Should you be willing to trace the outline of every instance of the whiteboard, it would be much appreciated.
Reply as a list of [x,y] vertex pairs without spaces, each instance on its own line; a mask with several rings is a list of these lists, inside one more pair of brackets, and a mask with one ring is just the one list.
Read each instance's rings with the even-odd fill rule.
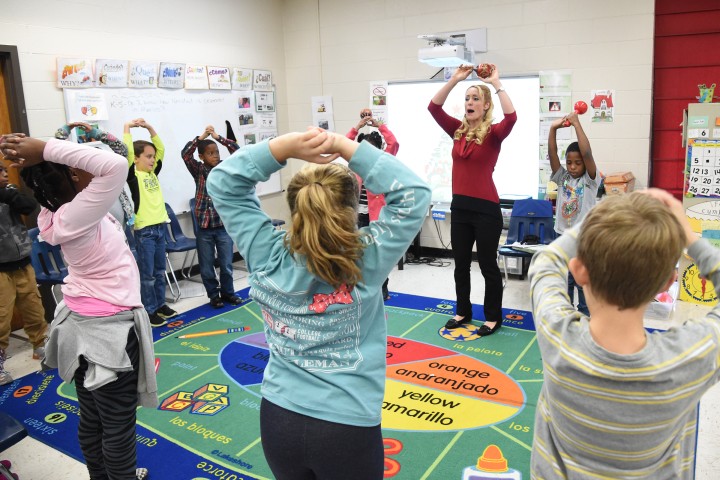
[[[264,131],[267,135],[276,130],[276,124],[262,128],[257,125],[240,126],[238,102],[239,97],[247,96],[247,92],[212,90],[193,91],[180,89],[89,88],[85,89],[64,89],[67,122],[80,121],[94,124],[122,139],[124,125],[127,121],[141,117],[154,127],[166,150],[159,178],[164,198],[176,213],[189,211],[189,199],[195,196],[195,182],[182,161],[181,152],[186,143],[202,133],[207,125],[213,125],[217,133],[226,138],[226,120],[230,122],[238,142],[242,146],[245,133],[260,133]],[[257,185],[257,195],[263,195],[282,191],[280,175],[277,171],[269,180]],[[96,114],[108,120],[92,120],[92,114],[84,115],[78,107],[86,98],[97,104]],[[132,128],[133,140],[150,140],[146,129],[140,128]],[[218,144],[221,158],[225,160],[229,155],[226,148]]]
[[[429,102],[442,85],[442,82],[432,81],[392,83],[388,84],[388,126],[398,140],[400,147],[397,157],[431,185],[433,203],[450,203],[452,199],[452,138],[439,127],[427,109]],[[499,196],[510,195],[522,195],[537,198],[539,178],[539,76],[502,78],[503,87],[508,93],[519,117],[511,133],[503,142],[493,177]],[[451,92],[443,108],[451,116],[461,119],[464,114],[464,96],[468,87],[482,83],[478,80],[466,80],[458,84]],[[503,119],[503,115],[499,99],[490,85],[493,99],[495,123]]]

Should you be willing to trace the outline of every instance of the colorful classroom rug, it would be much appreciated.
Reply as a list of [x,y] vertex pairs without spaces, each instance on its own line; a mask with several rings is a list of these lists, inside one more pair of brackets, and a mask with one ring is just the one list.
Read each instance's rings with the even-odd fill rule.
[[[442,327],[456,306],[453,301],[393,293],[387,304],[388,332],[386,397],[383,406],[383,433],[385,445],[385,477],[400,480],[436,479],[441,480],[528,479],[535,406],[542,383],[542,365],[530,312],[504,309],[504,327],[489,338],[477,337],[479,321],[451,331]],[[158,409],[138,409],[138,464],[149,469],[153,480],[256,480],[273,479],[264,458],[259,435],[260,382],[268,359],[260,308],[248,299],[241,306],[216,310],[204,305],[181,315],[165,327],[154,329],[161,405]],[[25,376],[0,389],[0,407],[24,423],[32,437],[82,461],[77,439],[78,408],[74,386],[61,383],[56,370]],[[475,305],[473,318],[483,318],[481,306]],[[248,289],[238,292],[245,299]]]

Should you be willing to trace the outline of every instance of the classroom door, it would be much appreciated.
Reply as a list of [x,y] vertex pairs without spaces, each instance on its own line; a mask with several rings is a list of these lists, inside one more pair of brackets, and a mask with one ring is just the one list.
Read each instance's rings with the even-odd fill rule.
[[[8,104],[8,95],[5,78],[6,74],[3,62],[0,62],[0,134],[4,134],[12,131],[10,114]],[[19,185],[18,172],[16,169],[8,169],[9,180],[11,184]],[[10,162],[2,160],[6,167],[8,166]]]

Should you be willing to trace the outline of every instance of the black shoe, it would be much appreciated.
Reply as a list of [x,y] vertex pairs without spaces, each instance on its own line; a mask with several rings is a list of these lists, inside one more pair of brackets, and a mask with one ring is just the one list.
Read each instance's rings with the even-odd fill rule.
[[500,328],[502,324],[502,320],[498,320],[500,321],[497,321],[494,327],[490,328],[483,324],[483,325],[478,328],[478,332],[476,333],[482,337],[490,335],[494,333]]
[[165,319],[168,319],[177,316],[178,314],[176,311],[167,306],[167,304],[165,304],[159,308],[156,312],[156,314]]
[[214,308],[220,308],[224,307],[224,305],[223,301],[220,296],[216,296],[210,299],[210,305]]
[[167,321],[163,318],[156,312],[149,315],[149,316],[151,327],[159,327],[163,326],[167,324]]
[[463,318],[458,320],[452,318],[446,322],[448,323],[445,324],[445,328],[452,329],[457,328],[466,323],[469,323],[471,320],[470,316],[467,316]]
[[239,297],[233,294],[229,295],[223,294],[221,294],[221,299],[229,304],[234,305],[238,305],[242,303],[242,299]]

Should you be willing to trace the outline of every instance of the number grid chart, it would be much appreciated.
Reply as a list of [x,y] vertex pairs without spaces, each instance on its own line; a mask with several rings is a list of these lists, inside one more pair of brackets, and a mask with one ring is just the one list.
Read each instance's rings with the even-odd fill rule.
[[695,140],[689,142],[687,151],[688,159],[685,194],[690,197],[720,197],[720,140]]

